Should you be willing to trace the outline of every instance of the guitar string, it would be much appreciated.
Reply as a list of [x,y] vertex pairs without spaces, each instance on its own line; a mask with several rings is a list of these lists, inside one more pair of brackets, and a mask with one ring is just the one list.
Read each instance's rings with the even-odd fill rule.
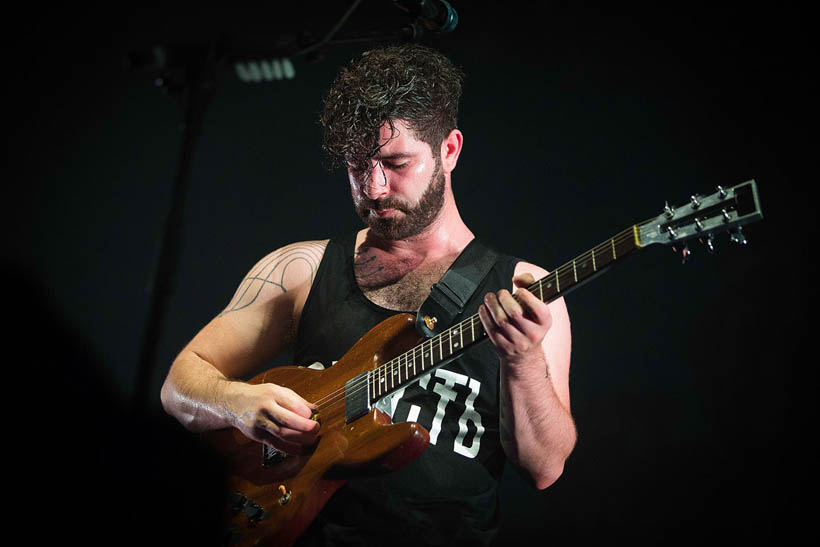
[[[422,343],[382,365],[370,371],[370,374],[363,374],[361,379],[352,385],[349,391],[342,388],[328,394],[316,401],[321,410],[325,410],[343,401],[347,395],[355,395],[366,389],[370,390],[373,374],[380,378],[378,383],[385,382],[384,388],[393,391],[397,389],[395,378],[397,366],[399,377],[399,389],[401,385],[400,373],[402,365],[406,367],[408,362],[424,352],[424,345],[429,343],[429,347],[431,351],[438,346],[440,354],[439,362],[431,363],[430,369],[443,359],[443,347],[446,338],[452,339],[452,332],[458,328],[463,330],[463,324],[470,322],[479,322],[479,328],[483,328],[476,314],[428,341]],[[610,253],[613,242],[616,246],[634,237],[634,226],[615,236],[606,242],[597,246],[557,269],[530,285],[529,289],[533,289],[537,285],[541,285],[545,282],[551,282],[557,274],[560,284],[560,278],[574,269],[571,263],[591,259],[599,248],[605,253]],[[385,396],[389,393],[382,394],[382,386],[379,386],[379,396]],[[468,345],[476,342],[479,338],[474,338]],[[605,264],[609,266],[617,257]],[[543,287],[539,287],[543,300]],[[392,386],[387,386],[387,380],[391,381]],[[405,364],[400,363],[404,357]],[[448,358],[453,354],[448,352]]]
[[[454,331],[461,329],[463,334],[463,328],[466,323],[471,323],[471,328],[475,327],[474,323],[479,323],[479,328],[483,328],[476,314],[433,338],[420,344],[382,365],[370,371],[370,375],[366,374],[347,391],[343,388],[330,393],[316,401],[320,408],[325,410],[342,401],[348,394],[353,395],[371,387],[373,375],[379,376],[378,384],[385,382],[385,389],[396,390],[395,374],[399,374],[399,388],[401,384],[401,369],[403,365],[409,373],[409,362],[424,354],[424,345],[428,345],[432,352],[438,347],[440,354],[439,361],[431,364],[430,369],[443,359],[444,346],[446,338],[452,341]],[[552,278],[557,275],[560,283],[560,278],[574,269],[571,263],[581,261],[587,261],[600,249],[606,253],[610,252],[613,242],[617,245],[634,236],[633,232],[634,228],[630,228],[612,238],[557,269],[528,287],[531,291],[538,285],[543,285],[545,281],[551,284]],[[543,286],[538,288],[543,300]],[[479,338],[474,338],[468,345],[476,342]],[[382,396],[382,386],[379,386],[379,395]],[[454,354],[448,350],[447,358]],[[392,386],[387,386],[387,381],[391,382]],[[409,374],[405,379],[405,384],[409,378]],[[612,264],[611,260],[606,265]],[[413,375],[418,376],[417,372]]]
[[[483,327],[477,313],[427,341],[420,344],[380,366],[368,371],[371,374],[362,374],[362,378],[352,385],[348,392],[346,388],[340,388],[315,401],[320,410],[326,410],[345,401],[347,395],[356,395],[371,387],[371,381],[374,375],[380,377],[379,383],[385,382],[385,388],[389,392],[382,392],[380,386],[378,398],[383,397],[401,387],[401,367],[405,366],[408,372],[410,359],[414,359],[419,355],[423,355],[425,344],[428,344],[432,355],[435,347],[439,347],[440,359],[427,368],[431,370],[444,359],[442,355],[445,335],[452,341],[452,333],[456,328],[463,329],[464,324],[470,322],[472,329],[476,326],[483,331]],[[593,259],[593,271],[599,271],[595,266],[595,257],[615,250],[616,254],[611,261],[605,263],[604,267],[611,265],[618,259],[617,246],[635,237],[635,232],[658,219],[658,217],[653,217],[626,229],[554,270],[528,287],[532,293],[537,285],[543,302],[543,283],[549,282],[548,288],[551,288],[552,279],[557,278],[557,287],[565,275],[573,271],[573,279],[570,286],[577,284],[577,266],[580,261],[584,267]],[[468,346],[478,341],[486,333],[482,332],[466,345]],[[396,388],[395,376],[398,368],[399,388]],[[627,254],[642,246],[638,245],[627,250]],[[388,379],[391,380],[391,387],[386,386]],[[409,375],[405,375],[405,385],[409,379]],[[454,352],[448,352],[447,358],[452,356]],[[415,371],[414,378],[420,375]],[[463,334],[461,341],[464,349]],[[553,294],[547,294],[548,299]],[[703,233],[709,234],[712,230]],[[556,289],[556,293],[562,292]],[[404,358],[404,364],[400,363]]]
[[[452,332],[461,328],[463,333],[464,324],[470,323],[470,328],[475,328],[475,322],[483,330],[480,320],[476,314],[451,327],[442,333],[431,339],[420,344],[374,369],[363,375],[361,379],[352,385],[348,392],[344,387],[325,395],[313,403],[321,410],[326,410],[343,401],[347,395],[355,395],[366,389],[370,389],[372,375],[377,373],[381,378],[378,383],[392,381],[391,391],[396,389],[395,375],[398,366],[399,386],[401,386],[401,367],[405,366],[408,371],[410,358],[415,363],[416,357],[424,354],[424,346],[429,343],[429,348],[432,352],[437,346],[440,353],[440,359],[427,368],[432,368],[443,359],[442,355],[444,350],[445,336],[452,341]],[[567,263],[554,270],[528,287],[533,293],[533,288],[546,282],[551,283],[553,278],[557,277],[559,283],[562,276],[576,270],[578,262],[585,263],[596,255],[611,252],[613,243],[615,247],[627,240],[634,238],[634,226],[591,249]],[[466,345],[475,343],[482,336],[480,335]],[[538,288],[543,300],[543,286]],[[607,267],[617,259],[617,255],[612,261],[606,263]],[[380,386],[379,395],[383,394]],[[404,376],[407,384],[408,376]],[[454,353],[448,353],[448,358]],[[573,278],[573,285],[577,282]],[[462,334],[462,347],[464,347]],[[418,377],[418,372],[413,374]],[[405,364],[401,363],[404,358]]]
[[[410,365],[414,368],[414,378],[432,369],[442,361],[455,353],[445,349],[445,333],[461,328],[467,323],[471,323],[471,329],[481,329],[476,337],[465,345],[462,337],[462,347],[465,347],[479,340],[482,336],[483,328],[477,314],[473,315],[439,335],[420,344],[384,364],[369,371],[370,375],[364,374],[362,378],[352,385],[352,389],[348,391],[344,388],[339,389],[316,401],[320,410],[325,410],[344,401],[347,395],[355,395],[377,383],[374,377],[380,377],[379,383],[385,382],[384,389],[396,390],[396,380],[391,378],[404,367],[408,373],[405,377],[405,384],[408,380]],[[419,373],[415,362],[416,358],[423,357],[430,354],[430,364]],[[435,360],[435,349],[439,349],[439,359]],[[378,396],[385,396],[388,394],[382,392],[380,387]],[[387,387],[388,380],[393,386]],[[399,379],[399,388],[401,385],[401,379]]]

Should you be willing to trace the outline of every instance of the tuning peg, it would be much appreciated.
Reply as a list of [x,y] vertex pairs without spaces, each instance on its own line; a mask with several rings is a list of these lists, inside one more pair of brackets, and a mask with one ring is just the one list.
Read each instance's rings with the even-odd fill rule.
[[684,264],[689,260],[691,256],[691,252],[688,247],[688,244],[684,244],[684,245],[681,252],[682,264]]
[[[681,253],[682,263],[686,263],[691,256],[691,251],[690,251],[686,242],[682,242]],[[677,245],[673,245],[672,248],[673,252],[677,253],[678,249]]]
[[710,253],[714,253],[715,250],[714,245],[714,234],[710,233],[706,236],[705,242],[703,238],[698,239],[702,244],[706,244]]
[[667,202],[665,202],[664,210],[664,214],[666,217],[671,219],[674,216],[675,212],[674,208],[669,205],[667,200]]
[[745,236],[742,231],[742,227],[738,226],[734,232],[730,232],[730,241],[742,245],[747,245],[747,240]]
[[691,205],[693,209],[697,209],[700,207],[701,203],[697,196],[693,194],[690,198]]
[[720,185],[716,187],[719,195],[719,199],[725,199],[728,195],[726,190],[721,186]]

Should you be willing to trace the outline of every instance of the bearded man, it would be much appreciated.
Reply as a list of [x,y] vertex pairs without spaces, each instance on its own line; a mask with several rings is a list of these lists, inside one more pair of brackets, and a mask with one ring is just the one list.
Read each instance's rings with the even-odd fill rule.
[[[463,73],[440,53],[418,45],[400,45],[368,51],[340,72],[327,95],[321,120],[325,130],[324,148],[347,171],[353,203],[366,228],[338,237],[290,244],[261,259],[249,272],[226,309],[201,330],[175,359],[162,390],[163,406],[192,432],[231,427],[286,454],[298,454],[320,437],[320,425],[314,418],[317,405],[285,386],[268,383],[251,385],[242,381],[282,351],[292,349],[297,364],[331,366],[370,328],[398,312],[416,313],[435,285],[476,237],[461,219],[454,197],[452,176],[465,140],[456,123]],[[546,488],[559,477],[576,440],[569,395],[570,331],[568,314],[561,298],[547,305],[524,288],[547,273],[543,268],[500,254],[457,319],[477,313],[492,343],[475,346],[458,358],[378,402],[394,422],[417,422],[429,431],[430,444],[417,460],[392,473],[349,480],[330,500],[300,540],[304,544],[340,545],[353,544],[489,544],[496,535],[498,486],[505,460],[511,462],[538,489]]]

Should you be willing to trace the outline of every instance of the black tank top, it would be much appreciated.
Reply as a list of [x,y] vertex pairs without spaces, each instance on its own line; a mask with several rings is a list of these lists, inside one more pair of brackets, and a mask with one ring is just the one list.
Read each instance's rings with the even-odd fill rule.
[[[484,342],[468,350],[463,357],[424,376],[416,383],[379,402],[376,406],[391,416],[394,422],[415,420],[430,431],[430,445],[417,460],[398,471],[380,476],[349,480],[330,500],[300,541],[300,545],[395,545],[485,545],[491,543],[497,532],[497,490],[505,459],[500,443],[498,405],[499,361],[490,342]],[[370,329],[396,312],[380,307],[366,298],[355,280],[353,261],[356,233],[330,239],[301,315],[294,355],[296,364],[307,365],[317,362],[330,367]],[[510,287],[517,258],[501,255],[454,323],[476,313],[485,293]]]

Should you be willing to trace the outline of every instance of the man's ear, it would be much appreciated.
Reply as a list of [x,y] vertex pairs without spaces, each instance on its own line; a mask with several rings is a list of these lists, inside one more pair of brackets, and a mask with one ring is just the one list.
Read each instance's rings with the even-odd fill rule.
[[443,173],[448,174],[455,169],[463,144],[463,134],[457,129],[453,129],[442,142],[441,147],[441,162]]

